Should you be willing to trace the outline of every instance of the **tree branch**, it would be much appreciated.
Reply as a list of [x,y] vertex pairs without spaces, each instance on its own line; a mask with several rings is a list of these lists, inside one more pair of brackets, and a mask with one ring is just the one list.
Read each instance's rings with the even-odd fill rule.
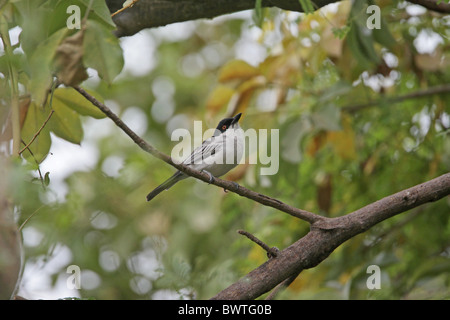
[[[193,177],[208,183],[210,178],[208,174],[193,169],[184,165],[176,163],[167,155],[159,151],[140,137],[133,131],[116,115],[105,105],[96,99],[79,86],[73,87],[90,102],[97,107],[117,125],[121,129],[143,150],[162,160],[177,169]],[[324,219],[322,216],[288,205],[274,198],[255,192],[230,181],[223,180],[215,177],[214,180],[210,183],[267,206],[275,208],[312,224],[321,220]]]
[[280,283],[297,275],[303,270],[314,267],[325,259],[341,244],[352,237],[369,229],[378,223],[395,215],[425,203],[438,200],[450,194],[450,172],[441,176],[429,181],[386,197],[342,217],[324,219],[313,225],[310,232],[290,246],[279,252],[276,258],[269,260],[249,273],[238,281],[216,295],[211,299],[254,299],[275,287]]
[[279,251],[279,249],[275,247],[270,247],[262,241],[255,236],[248,232],[243,230],[238,230],[237,232],[240,234],[245,236],[252,241],[258,245],[266,251],[268,258],[272,258],[276,257]]
[[[141,0],[132,7],[117,14],[115,14],[119,9],[121,11],[124,0],[105,0],[111,12],[114,15],[113,20],[117,26],[116,35],[119,37],[130,36],[146,28],[152,28],[162,26],[173,23],[205,18],[207,19],[231,13],[255,8],[255,0],[151,0]],[[286,10],[300,12],[304,11],[298,0],[262,0],[262,7],[277,7]],[[450,13],[450,5],[438,0],[410,0],[410,2],[419,4],[429,9],[437,12],[446,13]],[[316,10],[331,3],[337,2],[340,0],[313,0]]]
[[[213,18],[225,14],[251,9],[255,8],[255,0],[155,0],[141,0],[132,7],[114,16],[113,20],[117,26],[116,35],[119,37],[132,35],[143,29],[157,27],[177,22],[181,22],[203,18]],[[298,0],[262,0],[262,7],[278,7],[287,10],[304,12]],[[122,8],[123,0],[105,0],[112,14]],[[318,9],[330,3],[336,2],[339,0],[315,0]]]
[[341,110],[352,113],[366,108],[384,103],[388,103],[392,104],[406,100],[418,98],[428,96],[440,94],[450,94],[450,84],[445,84],[443,85],[435,86],[425,89],[402,95],[395,97],[386,98],[359,104],[351,105],[342,107]]
[[420,5],[430,10],[431,10],[442,13],[450,13],[450,3],[445,3],[445,0],[408,0],[409,2]]

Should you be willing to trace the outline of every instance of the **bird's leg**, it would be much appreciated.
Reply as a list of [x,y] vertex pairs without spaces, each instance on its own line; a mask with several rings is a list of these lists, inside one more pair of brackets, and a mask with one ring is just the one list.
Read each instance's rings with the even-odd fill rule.
[[207,174],[208,174],[209,178],[209,184],[210,184],[214,181],[214,177],[211,173],[206,170],[203,170],[201,171]]

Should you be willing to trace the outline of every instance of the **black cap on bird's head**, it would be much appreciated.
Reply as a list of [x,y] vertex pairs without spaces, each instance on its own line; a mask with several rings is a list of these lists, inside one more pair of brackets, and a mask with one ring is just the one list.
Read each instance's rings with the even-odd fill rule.
[[220,121],[215,131],[214,137],[224,132],[231,127],[234,127],[238,122],[242,114],[243,113],[239,113],[233,117],[230,118],[226,118]]

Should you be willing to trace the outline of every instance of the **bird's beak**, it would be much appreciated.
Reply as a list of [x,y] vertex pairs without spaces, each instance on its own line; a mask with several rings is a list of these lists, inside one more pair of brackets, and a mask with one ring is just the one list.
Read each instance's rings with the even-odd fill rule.
[[238,113],[238,114],[234,116],[232,121],[231,125],[235,125],[233,124],[238,123],[239,120],[242,114],[243,113]]

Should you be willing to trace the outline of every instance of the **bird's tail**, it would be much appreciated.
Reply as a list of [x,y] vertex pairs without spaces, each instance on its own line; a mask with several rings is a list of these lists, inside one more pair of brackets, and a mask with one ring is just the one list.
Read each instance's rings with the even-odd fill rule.
[[157,187],[147,195],[147,202],[151,200],[163,191],[168,189],[181,180],[185,179],[186,177],[182,172],[178,171],[175,174]]

